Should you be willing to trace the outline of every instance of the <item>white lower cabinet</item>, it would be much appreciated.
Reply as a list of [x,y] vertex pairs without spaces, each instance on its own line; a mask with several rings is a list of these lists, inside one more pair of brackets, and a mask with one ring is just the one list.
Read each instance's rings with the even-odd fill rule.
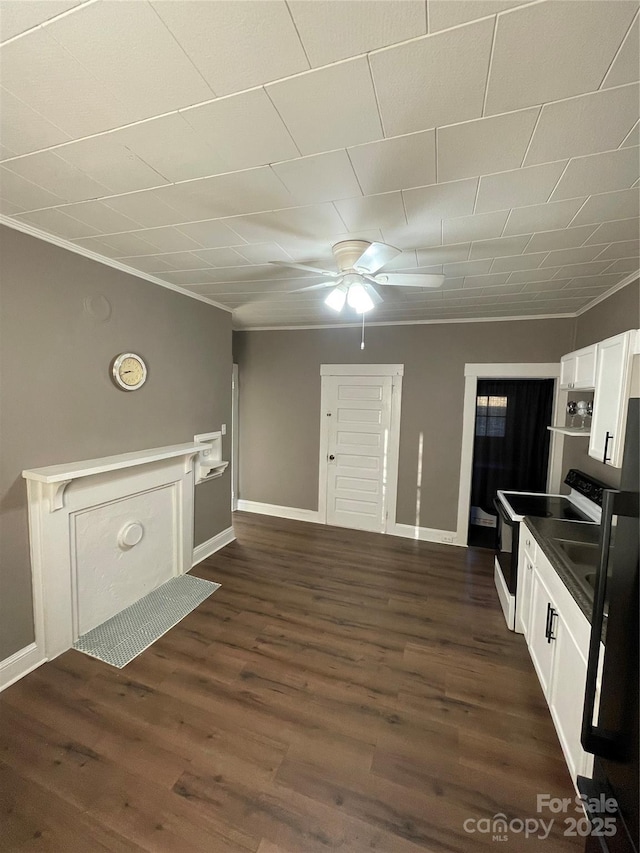
[[[591,777],[594,758],[583,750],[580,740],[590,634],[590,624],[545,555],[538,546],[532,559],[528,549],[522,548],[519,562],[518,595],[519,620],[524,633],[532,660],[547,702],[570,773],[575,784],[577,775]],[[527,541],[533,538],[525,523],[521,523],[521,540]]]
[[527,641],[530,654],[545,696],[549,701],[549,696],[556,649],[556,645],[549,634],[549,625],[557,611],[552,603],[551,594],[534,566],[531,590],[531,608]]
[[569,627],[558,613],[553,630],[554,636],[555,654],[559,665],[553,668],[548,699],[550,709],[569,769],[571,776],[575,780],[578,775],[591,776],[592,766],[592,757],[582,749],[580,739],[587,666],[586,657]]

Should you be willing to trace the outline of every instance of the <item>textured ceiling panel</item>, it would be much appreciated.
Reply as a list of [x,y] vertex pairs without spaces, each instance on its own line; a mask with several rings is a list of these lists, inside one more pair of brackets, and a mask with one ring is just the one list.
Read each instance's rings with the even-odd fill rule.
[[637,0],[340,0],[243,0],[131,0],[87,2],[0,0],[0,115],[0,208],[8,223],[46,233],[232,308],[239,327],[354,322],[359,318],[348,310],[337,318],[323,303],[325,293],[291,292],[319,280],[313,273],[271,266],[270,261],[307,263],[333,269],[332,244],[346,239],[383,240],[402,250],[387,269],[445,274],[441,290],[381,286],[383,301],[369,317],[382,322],[575,313],[634,273],[639,268],[638,8]]

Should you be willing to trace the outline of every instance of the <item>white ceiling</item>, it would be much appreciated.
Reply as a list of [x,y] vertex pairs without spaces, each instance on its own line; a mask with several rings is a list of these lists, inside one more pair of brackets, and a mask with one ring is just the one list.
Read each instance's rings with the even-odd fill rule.
[[238,327],[355,322],[353,314],[337,319],[320,296],[289,292],[322,279],[268,265],[270,260],[332,263],[331,245],[342,239],[384,240],[404,250],[390,267],[446,274],[442,290],[382,288],[383,302],[369,319],[388,322],[576,313],[639,268],[639,21],[637,0],[389,0],[127,0],[0,0],[1,124],[0,209],[5,216],[231,308]]

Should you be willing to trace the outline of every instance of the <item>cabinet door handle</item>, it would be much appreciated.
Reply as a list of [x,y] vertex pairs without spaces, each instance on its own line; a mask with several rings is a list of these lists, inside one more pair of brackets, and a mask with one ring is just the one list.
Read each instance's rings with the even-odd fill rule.
[[557,612],[553,607],[549,606],[550,607],[549,612],[549,631],[547,639],[549,644],[551,641],[557,639],[553,632],[554,619],[557,614]]
[[552,608],[550,603],[548,603],[547,606],[546,622],[545,629],[545,637],[549,643],[550,641],[550,624],[551,612]]
[[607,457],[607,453],[609,441],[613,438],[613,434],[610,434],[607,430],[606,434],[604,451],[603,456],[603,464],[610,460],[610,457]]

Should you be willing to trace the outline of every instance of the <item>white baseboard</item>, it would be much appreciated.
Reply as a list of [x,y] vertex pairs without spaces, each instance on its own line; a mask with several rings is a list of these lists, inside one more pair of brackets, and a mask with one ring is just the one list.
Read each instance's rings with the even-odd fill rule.
[[438,529],[428,528],[405,524],[397,523],[389,525],[388,534],[423,541],[464,547],[466,543],[459,542],[456,532]]
[[320,523],[318,511],[298,508],[275,505],[259,502],[239,499],[237,503],[237,509],[241,511],[245,511],[288,519],[316,523]]
[[2,691],[47,661],[36,643],[32,643],[0,662],[0,692]]
[[231,526],[209,539],[195,547],[193,553],[192,568],[205,559],[235,540],[234,528]]
[[[320,519],[318,511],[276,505],[240,499],[238,503],[238,510],[295,520],[317,523],[323,523]],[[449,531],[396,523],[390,524],[386,534],[425,541],[453,545],[463,546],[467,545],[458,541],[455,531]]]
[[[27,646],[0,662],[0,693],[8,687],[44,663],[46,659],[35,642]],[[233,527],[229,527],[210,539],[202,543],[194,548],[192,567],[228,544],[235,540]]]

